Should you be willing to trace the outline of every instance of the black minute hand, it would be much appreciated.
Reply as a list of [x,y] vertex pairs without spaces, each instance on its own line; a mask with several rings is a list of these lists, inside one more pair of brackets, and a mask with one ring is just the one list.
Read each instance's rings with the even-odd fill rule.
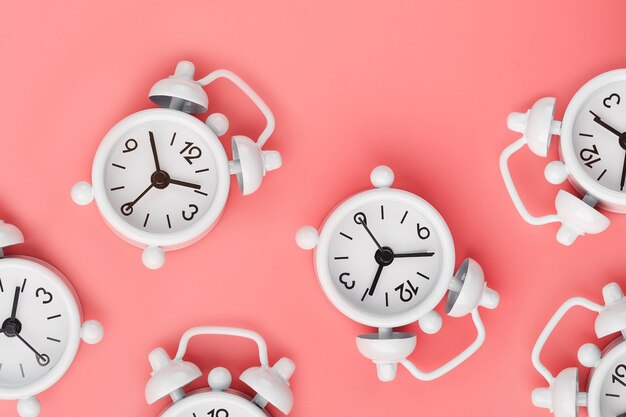
[[43,366],[47,365],[48,364],[50,360],[48,356],[49,355],[41,354],[35,349],[18,333],[14,335],[27,346],[36,356],[39,363]]
[[15,288],[14,298],[13,303],[11,315],[10,319],[15,319],[16,317],[17,309],[21,290],[19,286]]
[[596,114],[594,112],[590,111],[590,112],[594,117],[593,121],[616,135],[621,137],[624,134],[616,129],[605,122]]
[[160,166],[158,158],[154,136],[153,132],[149,130],[149,134],[152,151],[156,169],[156,171],[160,171]]
[[398,258],[417,257],[429,257],[434,256],[435,252],[418,252],[414,253],[409,253],[395,254],[394,252],[394,258]]
[[365,216],[363,213],[359,212],[359,213],[355,214],[354,219],[355,223],[362,225],[364,227],[368,234],[380,250],[384,249],[382,247],[369,229],[367,225],[367,221]]

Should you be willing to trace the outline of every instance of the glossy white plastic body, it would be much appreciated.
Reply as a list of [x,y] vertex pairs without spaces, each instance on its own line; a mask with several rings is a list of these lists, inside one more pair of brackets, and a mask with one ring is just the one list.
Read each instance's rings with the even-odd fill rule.
[[[454,276],[455,250],[451,234],[442,216],[427,202],[414,194],[401,190],[390,188],[395,177],[390,167],[378,166],[372,172],[370,178],[375,189],[358,193],[339,204],[323,222],[320,233],[312,226],[303,226],[296,234],[297,244],[304,249],[315,249],[314,256],[315,271],[323,291],[335,307],[348,317],[362,324],[378,328],[378,332],[357,336],[357,347],[361,354],[376,364],[378,378],[382,381],[395,380],[397,364],[403,365],[416,379],[429,380],[439,378],[472,356],[484,342],[485,329],[478,311],[479,306],[494,308],[500,303],[498,294],[486,286],[482,269],[475,261],[469,259],[465,261]],[[383,202],[396,201],[414,209],[429,222],[440,242],[442,265],[439,275],[429,278],[436,281],[429,294],[410,310],[397,313],[377,313],[364,308],[356,308],[345,300],[334,284],[329,267],[329,249],[331,233],[335,233],[337,225],[347,216],[352,216],[355,209],[370,201]],[[438,333],[442,325],[441,316],[433,310],[444,298],[449,290],[446,312],[449,316],[458,317],[470,314],[477,332],[475,340],[455,357],[441,366],[429,372],[422,371],[407,358],[416,346],[416,336],[410,333],[396,332],[392,328],[418,321],[421,329],[428,334]]]
[[[504,150],[500,159],[500,168],[508,191],[518,211],[524,220],[533,225],[541,225],[561,221],[562,225],[557,234],[557,240],[564,245],[571,245],[577,237],[586,234],[596,234],[605,230],[610,224],[609,220],[594,208],[599,208],[618,213],[626,213],[626,193],[615,191],[603,186],[589,176],[583,168],[574,148],[574,126],[586,101],[600,89],[612,83],[626,81],[626,69],[618,69],[600,75],[587,82],[574,96],[567,107],[562,123],[552,119],[556,100],[552,98],[544,98],[536,102],[532,109],[525,114],[513,113],[509,115],[509,128],[524,135]],[[533,153],[546,158],[550,143],[550,139],[553,134],[560,135],[559,148],[560,161],[554,161],[548,164],[545,171],[546,178],[550,183],[559,184],[567,179],[582,196],[582,200],[577,201],[564,191],[560,190],[557,199],[557,214],[536,217],[529,213],[517,191],[508,167],[508,158],[527,144]]]
[[[24,276],[35,275],[45,278],[55,290],[55,296],[61,297],[61,301],[64,305],[64,312],[68,314],[67,321],[68,328],[66,345],[62,355],[51,370],[38,379],[28,384],[14,387],[0,387],[0,400],[20,400],[18,404],[18,414],[23,417],[35,417],[39,414],[40,406],[35,396],[54,385],[67,371],[75,359],[81,340],[90,344],[98,343],[103,338],[103,328],[99,322],[92,320],[83,322],[82,315],[82,308],[78,297],[70,282],[60,271],[50,264],[42,260],[26,256],[4,256],[1,246],[5,246],[4,242],[0,242],[0,278],[3,274],[2,270],[7,268],[23,270]],[[13,226],[0,221],[0,236],[3,229],[10,227],[18,230]],[[10,361],[10,357],[2,360],[7,365]],[[29,322],[28,318],[22,321]],[[22,242],[11,242],[13,244]]]
[[[548,384],[548,388],[537,388],[532,393],[532,401],[535,406],[549,409],[557,417],[575,417],[578,413],[578,407],[587,407],[589,417],[607,417],[602,415],[601,408],[602,401],[607,401],[608,396],[602,395],[602,384],[614,371],[616,359],[626,355],[626,344],[623,336],[626,331],[626,301],[620,288],[615,282],[607,285],[603,288],[604,305],[599,304],[585,298],[577,297],[568,300],[557,310],[541,333],[532,351],[532,363]],[[587,384],[587,392],[579,392],[578,369],[574,367],[568,368],[562,371],[555,377],[541,361],[540,355],[550,335],[569,310],[575,307],[582,307],[598,314],[595,323],[596,337],[603,337],[609,334],[618,333],[618,336],[601,351],[595,344],[589,343],[582,345],[578,351],[578,359],[582,365],[591,369]]]
[[[220,69],[197,81],[193,80],[195,68],[191,62],[180,61],[173,75],[156,83],[149,94],[154,103],[171,107],[141,111],[122,120],[109,131],[97,150],[92,170],[92,184],[80,181],[72,189],[71,196],[75,203],[82,205],[89,204],[94,198],[101,214],[114,231],[127,242],[144,249],[142,259],[145,266],[151,269],[159,269],[165,263],[165,251],[179,249],[194,243],[208,233],[219,218],[225,205],[230,185],[230,174],[236,176],[242,195],[250,194],[258,189],[265,174],[282,166],[282,160],[279,152],[261,149],[274,131],[275,121],[272,112],[262,99],[240,77],[228,70]],[[209,149],[217,167],[217,187],[210,192],[215,193],[210,207],[200,220],[181,230],[176,230],[169,233],[152,233],[133,226],[120,217],[109,201],[105,187],[105,168],[114,147],[120,138],[134,126],[139,126],[148,121],[170,122],[188,127],[200,138]],[[256,141],[241,135],[232,136],[233,160],[229,161],[218,137],[225,134],[228,128],[228,119],[220,113],[211,114],[204,123],[188,113],[207,111],[208,99],[203,87],[220,79],[229,80],[248,96],[266,118],[266,125]],[[151,172],[152,166],[146,168],[146,173]]]
[[[269,402],[285,414],[290,413],[293,403],[293,395],[289,387],[289,380],[295,369],[295,364],[287,358],[282,358],[270,368],[266,342],[258,333],[249,330],[230,327],[212,326],[201,326],[189,329],[182,335],[176,355],[171,359],[162,348],[155,349],[150,353],[149,358],[153,371],[145,389],[146,401],[151,404],[159,399],[169,395],[173,400],[159,415],[165,417],[188,417],[192,415],[205,415],[213,409],[213,417],[225,417],[230,414],[251,417],[271,416],[264,408]],[[188,384],[202,375],[200,369],[192,363],[183,360],[190,340],[199,335],[222,335],[240,337],[254,341],[258,348],[260,366],[249,368],[241,374],[240,380],[257,392],[254,398],[230,388],[232,377],[226,368],[214,368],[208,375],[209,387],[185,393],[183,389]]]
[[[92,182],[93,192],[97,206],[104,219],[119,236],[128,242],[141,248],[145,248],[150,246],[159,247],[166,251],[178,249],[194,243],[208,233],[219,218],[224,208],[228,196],[230,185],[230,178],[228,160],[225,152],[217,136],[210,128],[195,117],[177,110],[157,108],[141,111],[124,119],[117,124],[107,133],[96,152],[92,172]],[[124,133],[130,130],[134,127],[152,121],[164,121],[187,126],[204,141],[205,145],[209,148],[216,163],[218,181],[211,206],[202,218],[187,228],[167,234],[161,233],[157,234],[144,231],[132,226],[120,216],[118,208],[111,206],[105,185],[105,172],[111,150]]]

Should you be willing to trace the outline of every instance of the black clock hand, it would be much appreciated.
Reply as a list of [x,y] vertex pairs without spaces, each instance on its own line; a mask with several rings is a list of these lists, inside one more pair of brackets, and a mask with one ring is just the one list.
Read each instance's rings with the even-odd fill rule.
[[21,341],[36,355],[38,363],[42,366],[43,366],[47,365],[50,361],[50,360],[49,356],[45,354],[41,354],[28,343],[23,337],[18,334],[20,333],[16,333],[15,336]]
[[590,112],[594,117],[593,121],[616,135],[621,138],[623,136],[623,132],[620,132],[602,120],[598,115],[591,111]]
[[366,223],[366,218],[364,214],[359,212],[359,213],[355,214],[354,219],[355,223],[362,225],[365,229],[371,238],[380,250],[382,251],[383,249],[382,247],[369,229]]
[[21,288],[19,286],[15,288],[12,310],[10,319],[14,320],[16,318],[16,314],[19,300],[19,297],[21,292]]
[[625,154],[624,160],[622,173],[620,185],[620,190],[623,191],[625,183],[626,183],[626,151]]
[[369,296],[373,296],[375,290],[381,275],[384,265],[380,264],[377,270],[368,293]]
[[160,166],[158,158],[154,136],[152,131],[149,131],[149,134],[152,151],[153,156],[155,163],[156,171],[160,171]]
[[121,206],[121,213],[127,216],[133,213],[133,207],[153,186],[154,188],[154,183],[151,183],[134,201],[126,203],[125,204]]
[[429,257],[434,256],[435,252],[418,252],[414,253],[408,253],[396,254],[394,253],[393,257],[396,258],[418,257]]
[[168,182],[169,184],[173,184],[191,188],[196,189],[201,189],[201,185],[191,183],[177,180],[173,179],[170,178]]

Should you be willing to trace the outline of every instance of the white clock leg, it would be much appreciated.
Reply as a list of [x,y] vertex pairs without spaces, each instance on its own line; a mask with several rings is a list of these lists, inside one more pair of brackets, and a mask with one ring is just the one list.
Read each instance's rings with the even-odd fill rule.
[[142,257],[142,261],[145,266],[150,269],[157,269],[161,268],[164,264],[165,260],[165,253],[163,249],[157,246],[149,246],[143,250]]
[[210,129],[219,137],[223,136],[228,130],[229,126],[229,122],[227,118],[224,114],[220,113],[214,113],[209,115],[205,122]]
[[19,400],[17,406],[17,410],[20,417],[37,417],[41,410],[41,406],[39,400],[35,397],[31,397]]
[[372,184],[375,188],[389,188],[393,183],[395,177],[393,172],[390,167],[382,165],[373,169],[370,175],[370,179]]
[[103,327],[99,321],[93,320],[88,320],[83,323],[81,327],[81,332],[80,336],[83,341],[88,344],[95,344],[99,343],[102,339],[104,335],[104,331]]
[[94,197],[92,186],[87,182],[77,182],[72,188],[71,193],[71,197],[74,202],[79,205],[88,205],[93,201]]
[[441,330],[442,326],[442,318],[440,314],[435,311],[431,311],[418,320],[419,327],[424,333],[429,334],[435,334]]
[[311,226],[304,226],[299,229],[296,234],[296,242],[300,248],[307,250],[313,249],[317,246],[319,238],[319,234],[318,230]]

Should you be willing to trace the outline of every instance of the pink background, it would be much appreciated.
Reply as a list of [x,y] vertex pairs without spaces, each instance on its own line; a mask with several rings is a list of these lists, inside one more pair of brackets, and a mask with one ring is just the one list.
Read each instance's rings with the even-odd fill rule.
[[[2,132],[0,136],[0,217],[22,228],[27,242],[6,252],[33,255],[53,263],[69,277],[81,296],[87,318],[98,318],[107,329],[101,345],[83,346],[72,368],[57,385],[40,396],[44,416],[156,416],[165,402],[148,407],[142,395],[149,371],[147,353],[160,345],[173,354],[182,331],[199,324],[237,325],[257,330],[268,340],[272,362],[285,354],[299,365],[291,384],[295,394],[294,416],[402,416],[417,415],[509,416],[548,415],[530,404],[530,390],[545,383],[530,365],[531,346],[550,315],[568,296],[583,295],[599,301],[601,286],[613,279],[625,285],[623,246],[626,216],[609,215],[613,223],[603,235],[584,237],[568,249],[555,242],[556,225],[533,229],[518,216],[502,183],[497,162],[501,150],[519,136],[505,129],[508,111],[525,111],[537,97],[556,95],[559,118],[576,89],[593,76],[625,65],[626,3],[619,1],[591,2],[419,1],[368,2],[358,1],[112,1],[20,2],[0,0],[0,76]],[[489,283],[502,294],[501,308],[484,312],[488,338],[479,353],[452,373],[431,383],[416,381],[402,370],[394,383],[378,383],[373,366],[356,352],[354,336],[371,330],[340,316],[323,295],[312,270],[312,254],[296,247],[293,234],[303,224],[319,225],[330,209],[348,195],[368,187],[369,170],[384,162],[395,169],[397,185],[430,200],[446,219],[456,240],[457,264],[468,255],[482,263]],[[243,198],[234,186],[224,214],[212,233],[193,247],[169,254],[165,268],[153,273],[141,266],[140,252],[112,234],[92,206],[83,209],[72,204],[68,193],[75,181],[88,179],[93,156],[101,138],[114,123],[130,113],[152,106],[146,97],[151,84],[170,73],[179,59],[194,60],[200,76],[223,66],[238,73],[262,95],[276,114],[277,128],[268,145],[284,154],[285,167],[267,177],[259,193]],[[444,318],[444,330],[436,336],[419,335],[414,360],[424,368],[434,367],[466,345],[474,335],[470,320]],[[227,365],[235,375],[257,362],[253,344],[222,338],[193,341],[188,356],[207,370],[212,366]],[[553,371],[576,364],[575,353],[581,343],[594,340],[591,314],[577,313],[569,317],[548,345],[545,361]],[[552,212],[556,188],[545,183],[541,173],[546,162],[525,151],[511,162],[520,190],[533,213]],[[209,88],[210,110],[228,114],[232,132],[256,136],[264,123],[250,103],[225,82]],[[15,416],[15,401],[0,402],[0,416]]]

